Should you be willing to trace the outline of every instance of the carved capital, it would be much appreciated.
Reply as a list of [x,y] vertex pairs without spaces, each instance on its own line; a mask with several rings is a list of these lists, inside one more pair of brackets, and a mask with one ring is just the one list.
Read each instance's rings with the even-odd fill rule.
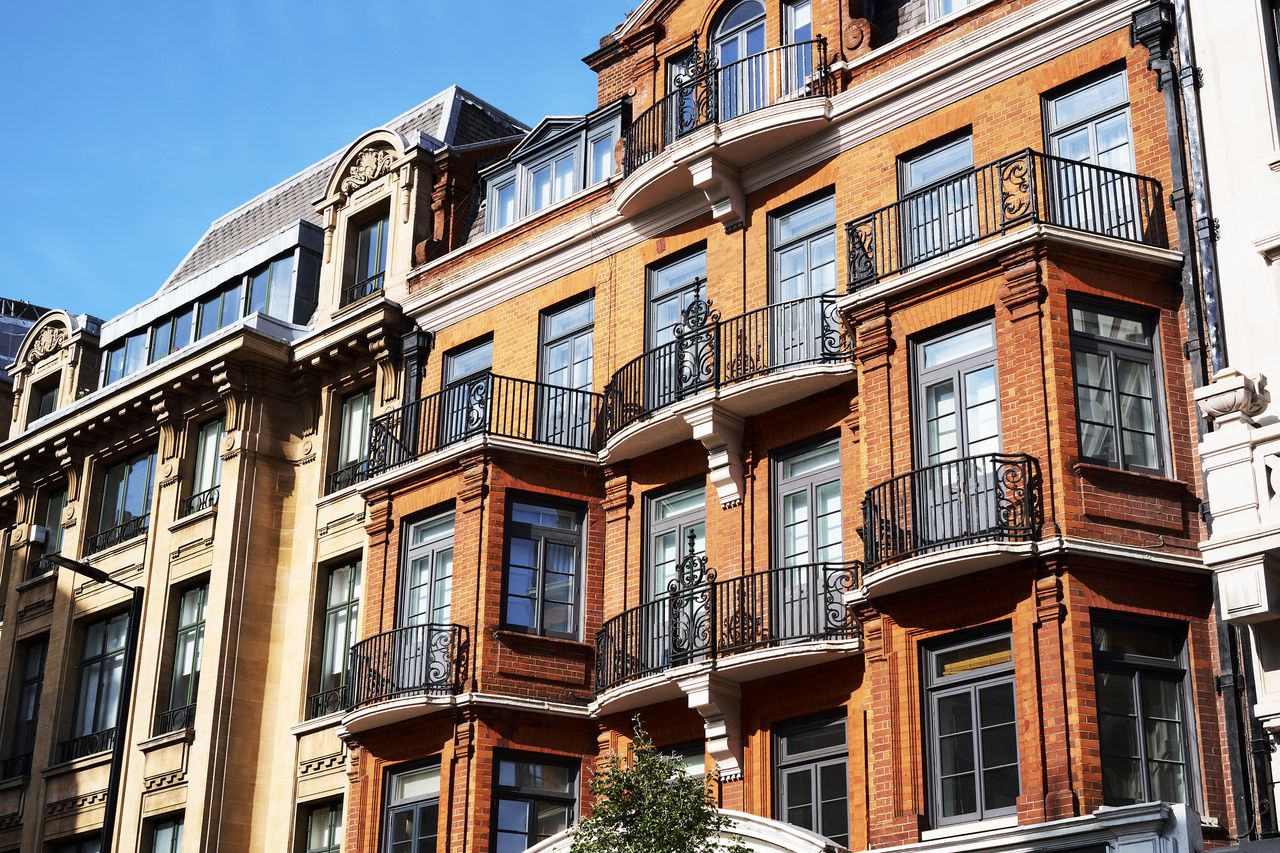
[[855,337],[854,356],[861,363],[863,372],[887,368],[889,364],[889,356],[894,348],[891,321],[883,305],[879,305],[877,311],[861,313],[853,318],[855,325]]
[[243,373],[239,366],[223,361],[212,366],[212,382],[224,405],[225,412],[224,421],[224,430],[228,434],[242,429],[246,402],[247,382]]
[[177,439],[181,421],[173,402],[164,391],[154,391],[149,397],[152,414],[158,424],[160,436],[158,451],[158,458],[162,461],[169,460],[178,454]]
[[81,474],[85,456],[83,447],[70,441],[63,435],[54,440],[54,448],[55,458],[67,482],[68,503],[78,500]]
[[401,338],[382,326],[367,332],[368,348],[374,359],[378,374],[378,386],[381,390],[379,396],[379,404],[384,406],[398,398],[397,380],[398,376],[397,367],[400,357]]
[[1059,622],[1065,619],[1066,611],[1065,604],[1063,600],[1063,586],[1059,572],[1050,568],[1035,579],[1035,587],[1037,624],[1043,624],[1053,622]]
[[1252,419],[1264,411],[1270,400],[1266,377],[1261,375],[1250,377],[1233,368],[1226,368],[1217,372],[1209,385],[1195,390],[1195,401],[1204,416],[1212,419],[1216,428],[1238,421],[1250,426],[1254,425]]
[[487,459],[484,454],[475,454],[459,461],[460,479],[457,495],[458,506],[464,512],[477,512],[482,508],[483,500],[487,490],[487,478],[488,468]]
[[620,467],[610,466],[605,467],[604,498],[601,506],[605,516],[606,523],[612,522],[625,515],[633,503],[630,487],[629,469],[625,465]]
[[998,296],[1001,305],[1014,321],[1038,317],[1041,313],[1041,306],[1048,293],[1043,281],[1041,258],[1043,250],[1037,246],[1015,251],[1000,258],[1004,281]]

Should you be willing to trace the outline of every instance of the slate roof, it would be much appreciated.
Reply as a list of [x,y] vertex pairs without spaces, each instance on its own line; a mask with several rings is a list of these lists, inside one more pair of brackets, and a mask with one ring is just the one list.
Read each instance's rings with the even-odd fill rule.
[[[215,220],[161,288],[163,292],[291,225],[300,219],[321,226],[321,219],[311,203],[324,192],[329,176],[346,147]],[[387,123],[389,127],[406,136],[420,131],[442,142],[445,147],[455,147],[529,132],[528,126],[457,86],[452,86]]]

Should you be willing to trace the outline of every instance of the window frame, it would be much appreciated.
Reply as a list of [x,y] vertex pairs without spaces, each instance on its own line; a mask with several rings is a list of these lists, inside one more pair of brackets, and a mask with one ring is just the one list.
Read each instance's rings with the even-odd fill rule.
[[[148,847],[152,853],[181,853],[184,824],[184,815],[181,811],[151,819],[147,821]],[[160,832],[164,829],[173,830],[168,848],[159,848],[160,838]]]
[[[220,452],[223,438],[225,434],[225,418],[217,417],[201,424],[195,432],[195,455],[193,461],[191,489],[190,498],[220,487],[222,468]],[[208,472],[207,480],[204,474],[204,470],[207,466]],[[205,458],[208,453],[212,453],[212,459]]]
[[[1141,693],[1141,674],[1146,673],[1178,677],[1178,705],[1181,712],[1181,745],[1184,752],[1183,770],[1186,804],[1195,809],[1200,809],[1202,796],[1194,695],[1189,657],[1190,626],[1184,623],[1136,614],[1101,611],[1090,612],[1091,649],[1093,657],[1095,710],[1099,728],[1099,770],[1105,757],[1102,752],[1102,704],[1098,682],[1099,673],[1135,674],[1133,697],[1135,714],[1140,726],[1147,721]],[[1098,627],[1142,630],[1176,642],[1180,648],[1173,658],[1163,658],[1127,653],[1104,652],[1098,648],[1097,631]],[[1151,795],[1146,738],[1139,736],[1137,740],[1140,779],[1144,803]],[[1103,790],[1104,805],[1117,805],[1118,801],[1109,801]]]
[[[1160,343],[1161,318],[1158,309],[1145,309],[1128,304],[1071,295],[1067,302],[1067,315],[1072,374],[1072,401],[1075,417],[1079,460],[1111,469],[1143,473],[1158,477],[1170,477],[1169,423],[1166,404],[1164,366]],[[1124,451],[1119,389],[1117,383],[1116,361],[1123,356],[1127,361],[1147,364],[1152,385],[1151,401],[1153,438],[1156,466],[1150,467],[1128,463]],[[1115,460],[1086,454],[1080,400],[1081,385],[1076,364],[1077,351],[1103,356],[1107,359],[1110,381],[1112,422],[1109,426],[1116,456]],[[1144,348],[1138,345],[1078,330],[1074,326],[1075,309],[1083,309],[1139,323],[1147,334],[1149,345]]]
[[[585,617],[584,598],[587,506],[551,496],[534,493],[508,492],[504,522],[501,629],[530,635],[578,641],[582,640]],[[549,542],[564,546],[572,545],[575,550],[575,566],[571,606],[573,610],[573,629],[568,632],[549,630],[545,626],[546,586],[545,546]],[[532,539],[536,542],[538,564],[535,568],[536,591],[532,597],[534,622],[531,627],[512,623],[510,617],[510,598],[530,599],[528,595],[513,595],[511,587],[512,540],[516,538]],[[513,520],[516,505],[525,505],[535,509],[574,513],[578,527],[574,532]]]
[[[491,797],[491,810],[490,849],[496,851],[498,847],[500,802],[504,800],[523,803],[529,806],[540,804],[568,805],[567,827],[575,826],[579,817],[580,805],[582,760],[559,755],[507,750],[496,750],[493,757],[493,783]],[[570,789],[572,793],[567,794],[540,788],[530,788],[517,785],[502,785],[500,781],[503,762],[531,764],[568,769],[571,773]],[[538,843],[536,823],[530,813],[526,835],[526,849]]]
[[[837,842],[849,843],[852,825],[849,809],[850,794],[848,716],[842,709],[783,721],[772,726],[771,737],[773,752],[774,815],[776,820],[811,831]],[[844,832],[833,837],[829,835],[821,815],[822,798],[819,772],[823,768],[832,766],[838,763],[844,766]],[[813,826],[792,825],[787,819],[788,797],[787,773],[803,769],[810,770],[813,817]],[[788,737],[799,732],[818,731],[838,724],[843,728],[844,741],[842,746],[830,746],[791,755],[786,754],[785,747]]]
[[[81,731],[80,724],[84,715],[87,681],[89,677],[86,671],[89,667],[98,666],[97,674],[94,678],[93,721],[98,721],[102,709],[114,702],[102,700],[110,697],[112,690],[108,668],[103,664],[116,659],[120,660],[121,678],[115,682],[114,705],[124,700],[120,694],[123,683],[123,666],[127,645],[129,610],[123,610],[105,615],[98,619],[84,622],[80,634],[81,651],[76,674],[76,696],[71,723],[71,738],[76,739],[112,730],[116,727],[116,715],[112,714],[107,726],[92,726],[89,731]],[[87,655],[88,634],[96,625],[102,625],[103,642],[102,651]],[[112,624],[122,620],[124,629],[119,648],[108,648],[107,644]]]
[[62,373],[60,370],[53,374],[31,385],[31,395],[27,420],[28,424],[52,414],[58,410],[58,400],[60,392]]
[[[785,554],[784,488],[791,486],[786,494],[791,494],[805,488],[810,498],[809,522],[811,526],[809,558],[799,563],[789,564],[795,566],[843,564],[845,557],[843,488],[843,451],[839,434],[830,432],[770,451],[770,532],[773,567],[782,568],[788,565]],[[831,561],[816,559],[819,548],[816,538],[817,503],[817,488],[835,482],[841,498],[839,509],[840,527],[839,559]],[[836,463],[802,474],[784,478],[784,467],[789,461],[823,449],[832,445],[836,452]]]
[[[922,727],[924,738],[924,766],[928,796],[928,810],[932,827],[938,828],[975,823],[1017,815],[1016,799],[1022,795],[1022,754],[1017,714],[1016,654],[1011,626],[1004,624],[948,635],[921,646],[922,689],[924,694]],[[1012,723],[1014,730],[1015,765],[1018,790],[1012,805],[991,809],[985,808],[984,766],[981,733],[983,728],[979,696],[980,689],[1009,684],[1012,691]],[[937,699],[962,694],[969,694],[971,713],[969,734],[972,749],[975,811],[947,816],[943,814],[943,808]],[[989,665],[948,676],[935,676],[935,662],[943,655],[1000,640],[1008,641],[1010,660],[1006,663]]]
[[[682,482],[649,490],[642,495],[643,505],[643,535],[641,545],[641,571],[642,601],[649,603],[668,593],[665,585],[657,586],[655,575],[656,538],[669,532],[677,533],[677,542],[675,566],[677,571],[680,563],[688,554],[687,530],[699,524],[703,527],[703,551],[694,551],[697,556],[705,556],[708,518],[706,498],[706,482],[704,478],[694,478]],[[677,515],[662,519],[656,519],[656,508],[659,501],[684,493],[700,492],[704,500],[694,508]]]
[[982,0],[956,0],[959,4],[956,9],[946,10],[942,4],[947,0],[928,0],[926,8],[926,22],[931,23],[953,15],[960,14],[970,7],[978,4]]
[[[298,847],[301,853],[341,853],[345,815],[343,799],[331,799],[329,800],[313,801],[301,804],[300,837]],[[324,846],[312,846],[311,828],[313,819],[322,812],[329,812],[328,823],[324,831],[329,843]]]
[[[930,330],[910,340],[910,403],[911,443],[915,467],[928,467],[935,464],[948,464],[947,460],[931,463],[928,447],[928,419],[926,395],[927,385],[934,384],[949,374],[953,379],[957,438],[954,459],[962,459],[970,456],[968,421],[963,418],[970,407],[960,405],[967,402],[967,393],[963,386],[965,377],[989,366],[994,369],[997,450],[993,453],[1002,453],[1004,444],[1003,413],[1001,409],[1001,378],[998,336],[994,317],[985,315],[971,316]],[[925,349],[930,346],[977,330],[984,327],[990,328],[991,346],[952,359],[934,367],[925,368]]]
[[[1045,149],[1053,157],[1063,157],[1057,151],[1056,142],[1059,138],[1087,127],[1091,127],[1091,160],[1085,161],[1103,168],[1110,168],[1097,163],[1096,136],[1096,127],[1099,122],[1121,114],[1125,115],[1128,137],[1129,165],[1118,171],[1132,172],[1136,170],[1136,153],[1134,149],[1132,102],[1126,68],[1123,64],[1111,64],[1056,87],[1041,95],[1041,111]],[[1124,100],[1087,114],[1073,122],[1058,126],[1055,120],[1054,107],[1058,101],[1108,80],[1117,77],[1123,84]]]
[[[141,519],[137,536],[148,529],[155,472],[155,450],[151,449],[140,454],[117,461],[104,468],[98,478],[99,496],[100,501],[97,533],[100,534],[120,528],[134,520]],[[129,485],[134,467],[145,462],[148,468],[145,481],[142,513],[129,519],[122,518],[128,511],[125,507],[129,500]],[[106,488],[111,479],[111,472],[123,468],[126,474],[120,478],[121,490],[113,512],[113,523],[109,525],[104,524],[107,518],[107,497]]]
[[45,541],[39,547],[37,557],[33,549],[28,568],[27,577],[34,577],[47,571],[52,568],[42,559],[47,556],[61,554],[65,530],[61,519],[69,498],[68,485],[64,482],[60,487],[56,485],[49,486],[42,490],[37,505],[37,524],[45,529]]
[[[338,411],[339,418],[337,440],[335,449],[336,459],[335,471],[364,462],[367,458],[369,440],[369,426],[372,420],[373,388],[364,388],[341,396]],[[362,398],[364,414],[361,420],[360,439],[358,443],[358,455],[352,456],[352,446],[351,421],[353,414],[350,410],[351,405]]]
[[[439,825],[441,796],[443,789],[443,765],[438,757],[422,762],[393,766],[384,770],[382,813],[380,822],[381,826],[381,834],[378,847],[379,853],[391,853],[391,822],[397,814],[407,811],[413,812],[414,830],[414,843],[421,839],[419,821],[421,817],[421,810],[431,808],[433,804],[436,809],[436,824],[432,829],[432,837],[438,841],[440,830]],[[393,800],[392,793],[397,778],[435,768],[437,775],[437,790],[434,797],[430,796],[407,799]]]
[[[206,630],[209,583],[207,579],[201,582],[173,591],[173,635],[170,656],[168,687],[163,715],[184,708],[194,708],[198,694],[202,653]],[[180,665],[185,643],[189,637],[191,645],[190,672],[183,672]],[[184,622],[184,611],[188,596],[194,596],[194,619]],[[187,714],[186,727],[190,727],[192,714]],[[185,678],[185,684],[179,681]]]
[[[363,562],[358,554],[324,564],[319,574],[323,584],[317,584],[315,623],[319,629],[313,639],[313,663],[309,682],[312,687],[305,711],[306,719],[314,719],[332,712],[324,700],[325,694],[346,689],[349,664],[349,649],[359,640],[359,620],[363,589]],[[335,604],[332,600],[335,578],[343,570],[351,570],[345,583],[344,597]],[[328,666],[334,649],[340,652],[334,659],[340,663],[340,671],[332,672]],[[337,623],[344,626],[340,629],[336,628]]]
[[[17,647],[21,654],[15,653],[15,660],[20,659],[22,665],[14,667],[12,674],[17,683],[10,693],[15,703],[9,739],[8,757],[12,759],[25,754],[33,754],[48,663],[48,634],[42,634],[21,641]],[[32,667],[32,658],[38,649],[38,662]],[[30,773],[30,758],[26,772]]]

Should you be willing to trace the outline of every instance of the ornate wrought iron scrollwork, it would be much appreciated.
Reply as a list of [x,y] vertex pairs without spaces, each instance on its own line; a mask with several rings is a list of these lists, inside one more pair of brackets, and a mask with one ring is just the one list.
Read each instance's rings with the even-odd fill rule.
[[1025,217],[1032,212],[1034,199],[1031,190],[1030,152],[999,163],[998,169],[1000,192],[1002,224],[1006,225]]
[[488,407],[490,384],[490,377],[486,376],[475,380],[468,384],[465,392],[466,396],[464,414],[465,429],[468,433],[483,429],[488,423]]
[[684,659],[708,649],[711,636],[711,609],[713,602],[715,571],[707,568],[707,556],[696,553],[696,535],[691,529],[688,534],[688,550],[686,556],[677,564],[675,577],[668,583],[670,602],[670,625],[669,634],[673,658]]
[[850,272],[850,290],[873,283],[877,280],[876,258],[877,246],[874,218],[867,218],[850,224],[848,231],[848,264]]
[[845,592],[856,588],[858,569],[846,566],[832,567],[823,566],[818,569],[824,571],[822,582],[822,599],[823,629],[828,636],[837,637],[845,637],[852,636],[853,627],[856,623],[850,607],[845,603]]
[[699,49],[698,35],[695,31],[691,40],[692,46],[688,57],[673,80],[676,91],[674,101],[675,110],[674,135],[678,137],[703,125],[717,122],[718,101],[716,87],[718,63],[713,53]]
[[695,392],[714,383],[716,378],[716,338],[720,321],[720,312],[713,308],[713,300],[702,298],[702,280],[695,284],[692,301],[682,310],[682,322],[675,332],[679,387],[682,392]]
[[822,299],[822,333],[821,344],[823,361],[830,361],[847,359],[853,357],[853,341],[839,311],[835,299]]

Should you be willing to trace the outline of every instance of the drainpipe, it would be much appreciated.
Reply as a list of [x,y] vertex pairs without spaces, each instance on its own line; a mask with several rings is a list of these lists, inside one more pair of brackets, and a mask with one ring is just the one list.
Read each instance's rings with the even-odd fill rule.
[[[1130,33],[1132,45],[1142,44],[1149,52],[1149,67],[1157,76],[1157,85],[1163,96],[1172,181],[1170,199],[1184,261],[1181,272],[1181,286],[1188,338],[1185,354],[1190,363],[1194,388],[1207,385],[1206,349],[1202,336],[1209,335],[1208,360],[1216,366],[1222,359],[1218,311],[1216,266],[1213,262],[1212,231],[1208,210],[1199,119],[1198,102],[1190,108],[1195,124],[1185,125],[1181,92],[1182,79],[1174,53],[1175,33],[1184,63],[1190,57],[1189,32],[1184,13],[1181,27],[1173,5],[1166,0],[1159,0],[1133,13]],[[1248,710],[1242,707],[1236,630],[1222,619],[1217,575],[1213,579],[1214,600],[1219,604],[1216,633],[1223,672],[1217,679],[1222,702],[1228,752],[1228,766],[1234,797],[1235,824],[1244,836],[1255,835],[1253,775],[1245,771],[1245,755],[1250,751],[1245,726],[1241,725]],[[1209,264],[1206,274],[1206,298],[1211,299],[1211,322],[1205,322],[1197,276],[1198,260]],[[1184,144],[1190,145],[1197,170],[1194,186],[1189,186],[1187,159]],[[1197,192],[1194,200],[1205,213],[1203,234],[1196,226],[1192,211],[1192,192]],[[1209,430],[1206,419],[1197,413],[1196,424],[1200,439]],[[1187,82],[1195,92],[1196,72],[1189,62]],[[1270,811],[1260,798],[1260,806]]]

